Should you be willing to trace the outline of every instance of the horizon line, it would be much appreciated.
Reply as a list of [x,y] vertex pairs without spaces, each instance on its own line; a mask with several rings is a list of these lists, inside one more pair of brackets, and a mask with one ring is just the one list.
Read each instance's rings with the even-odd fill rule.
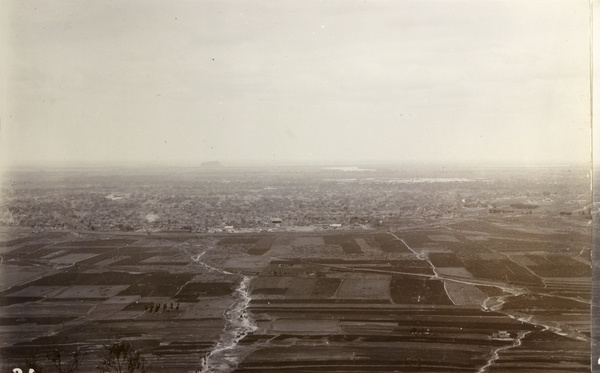
[[163,161],[159,162],[141,161],[132,162],[120,161],[72,161],[68,162],[46,161],[21,162],[10,164],[0,164],[0,170],[29,169],[83,169],[106,168],[163,168],[167,167],[186,168],[208,168],[220,169],[244,167],[312,167],[343,166],[418,166],[441,167],[550,167],[588,166],[593,168],[600,167],[600,163],[595,165],[592,160],[584,161],[567,161],[563,162],[551,161],[532,161],[528,162],[514,161],[451,161],[429,160],[330,160],[323,159],[310,161],[302,160],[261,160],[251,161],[228,160],[187,161]]

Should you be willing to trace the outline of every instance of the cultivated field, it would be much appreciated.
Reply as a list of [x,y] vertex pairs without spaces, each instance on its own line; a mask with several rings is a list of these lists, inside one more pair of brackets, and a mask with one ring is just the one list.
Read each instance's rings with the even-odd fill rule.
[[[347,176],[313,169],[267,173],[229,172],[182,176],[177,184],[169,178],[137,175],[95,180],[102,186],[90,188],[88,178],[71,177],[69,187],[43,184],[30,175],[18,180],[16,194],[4,192],[7,208],[0,208],[0,219],[11,226],[0,226],[0,358],[5,372],[32,361],[52,372],[46,353],[53,350],[83,353],[81,372],[96,372],[105,346],[116,340],[128,341],[139,350],[155,372],[533,372],[589,372],[591,331],[591,218],[585,174],[563,170],[511,173],[501,169],[493,179],[485,169],[466,181],[419,179],[423,172],[415,169],[409,182],[398,183],[400,173],[387,169],[348,180]],[[144,218],[150,214],[164,216],[151,222]],[[118,201],[105,196],[124,195]]]
[[[228,352],[230,368],[238,372],[287,371],[390,371],[477,371],[490,363],[489,371],[527,371],[540,362],[549,370],[587,371],[589,359],[589,267],[583,255],[562,248],[553,236],[553,245],[544,251],[539,244],[549,237],[524,235],[516,242],[463,223],[436,229],[417,229],[401,232],[268,233],[253,235],[217,235],[179,234],[176,240],[158,234],[129,236],[68,234],[56,237],[36,233],[25,240],[4,241],[4,285],[0,331],[2,360],[12,365],[59,347],[67,351],[78,348],[87,352],[83,368],[91,370],[99,360],[98,347],[115,339],[131,340],[160,371],[194,371],[219,341],[229,337],[223,332],[233,325],[230,314],[244,276],[250,279],[249,302],[239,315],[254,326]],[[532,253],[515,248],[528,246],[528,240],[540,248]],[[508,331],[510,338],[492,338],[498,331]],[[486,239],[472,240],[466,233],[485,235]],[[563,245],[572,245],[573,234],[566,234]],[[554,353],[560,344],[562,353]]]

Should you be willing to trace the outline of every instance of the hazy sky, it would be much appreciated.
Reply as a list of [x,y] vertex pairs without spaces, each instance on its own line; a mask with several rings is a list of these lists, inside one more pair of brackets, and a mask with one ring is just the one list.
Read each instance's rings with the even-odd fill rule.
[[600,108],[600,88],[600,10],[600,6],[597,1],[593,1],[593,17],[595,21],[593,29],[593,77],[594,85],[593,90],[596,94],[593,95],[593,113],[594,111],[593,120],[593,149],[596,149],[593,153],[594,167],[600,167],[600,117],[597,112]]
[[589,2],[585,0],[504,0],[284,1],[196,0],[192,1],[4,0],[2,25],[5,95],[1,115],[0,156],[6,165],[32,162],[189,163],[218,160],[222,163],[272,161],[364,161],[531,163],[582,162],[590,156],[590,52]]

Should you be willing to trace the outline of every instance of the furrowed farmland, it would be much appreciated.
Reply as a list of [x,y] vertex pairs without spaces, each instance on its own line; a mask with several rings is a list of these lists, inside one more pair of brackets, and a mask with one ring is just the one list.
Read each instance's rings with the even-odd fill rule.
[[[103,357],[104,347],[117,340],[130,342],[156,372],[418,372],[589,372],[591,331],[590,311],[591,295],[590,220],[583,205],[582,214],[558,214],[575,196],[539,192],[538,200],[555,199],[531,213],[510,210],[523,193],[501,180],[496,198],[489,194],[489,182],[405,184],[366,179],[345,190],[346,180],[319,182],[322,175],[317,172],[308,175],[324,190],[333,186],[348,199],[330,210],[353,212],[352,196],[372,191],[378,212],[354,225],[348,215],[327,215],[332,223],[291,224],[276,207],[261,227],[240,227],[224,219],[219,225],[201,229],[69,229],[34,229],[16,225],[0,229],[1,281],[0,294],[0,358],[4,368],[23,367],[28,361],[52,370],[46,354],[59,350],[67,356],[77,350],[85,357],[78,366],[81,372],[97,371]],[[442,200],[460,198],[461,207],[450,214],[437,215],[423,208],[428,202],[391,213],[386,210],[391,202],[376,199],[382,195],[401,204],[411,195],[417,196],[422,189]],[[286,188],[282,180],[292,180],[296,176],[282,173],[279,178],[248,183],[259,193],[272,193],[271,184]],[[317,210],[304,199],[296,201],[298,219],[313,219]],[[520,188],[542,191],[554,182],[528,181],[525,175]],[[240,185],[226,193],[221,203],[246,190]],[[235,174],[208,175],[211,184],[220,177],[235,180]],[[176,208],[185,206],[182,190]]]

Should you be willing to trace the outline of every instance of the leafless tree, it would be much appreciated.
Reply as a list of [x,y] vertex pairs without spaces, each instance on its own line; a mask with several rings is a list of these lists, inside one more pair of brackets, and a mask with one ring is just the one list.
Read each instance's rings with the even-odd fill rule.
[[62,350],[55,349],[54,350],[46,354],[46,358],[51,361],[59,373],[72,373],[77,371],[82,360],[83,356],[79,350],[76,351],[71,354],[71,358],[67,361],[63,361],[65,358],[65,354]]
[[100,367],[103,373],[135,373],[133,372],[148,373],[149,367],[139,351],[134,348],[129,342],[118,341],[104,347],[106,355],[101,364]]

